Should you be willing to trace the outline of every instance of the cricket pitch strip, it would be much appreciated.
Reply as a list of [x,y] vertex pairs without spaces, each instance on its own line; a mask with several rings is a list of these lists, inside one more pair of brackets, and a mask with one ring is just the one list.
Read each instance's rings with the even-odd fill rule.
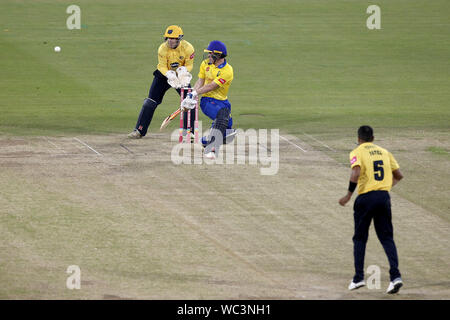
[[[353,215],[351,206],[340,207],[336,201],[345,193],[350,169],[295,136],[284,135],[279,144],[279,169],[276,175],[261,175],[259,165],[237,164],[174,164],[170,159],[173,143],[167,134],[152,134],[142,140],[127,140],[124,135],[14,138],[0,138],[0,244],[0,266],[0,299],[450,299],[450,223],[395,193],[395,187],[392,193],[394,236],[396,241],[404,286],[398,295],[388,296],[385,291],[389,282],[388,262],[372,226],[367,247],[365,266],[375,265],[380,267],[381,287],[348,292],[347,287],[353,275]],[[66,288],[67,268],[72,265],[80,266],[81,288],[73,290]]]

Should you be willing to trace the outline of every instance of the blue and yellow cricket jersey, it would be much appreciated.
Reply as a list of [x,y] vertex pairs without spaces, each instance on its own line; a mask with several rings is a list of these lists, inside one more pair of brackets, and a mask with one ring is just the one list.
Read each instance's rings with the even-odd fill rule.
[[205,79],[204,86],[212,82],[216,83],[219,87],[202,95],[205,97],[210,97],[219,100],[227,100],[227,96],[230,85],[233,79],[233,69],[230,64],[228,64],[226,60],[221,65],[217,66],[213,64],[209,64],[208,59],[207,59],[202,62],[198,76],[200,79]]

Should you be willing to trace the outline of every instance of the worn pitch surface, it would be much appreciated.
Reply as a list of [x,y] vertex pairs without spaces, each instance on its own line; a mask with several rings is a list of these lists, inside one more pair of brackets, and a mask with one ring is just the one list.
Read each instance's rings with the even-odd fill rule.
[[[281,135],[279,151],[280,158],[278,174],[270,176],[260,175],[260,169],[265,165],[221,164],[175,165],[171,160],[171,150],[175,144],[164,134],[154,134],[142,140],[125,140],[122,135],[15,138],[1,138],[0,143],[0,222],[0,283],[0,298],[13,299],[272,299],[450,299],[449,269],[450,253],[449,247],[450,227],[447,221],[392,192],[394,232],[399,254],[401,270],[405,284],[399,295],[392,297],[384,293],[388,283],[388,262],[371,226],[365,266],[376,265],[381,268],[381,288],[348,292],[347,287],[353,274],[352,240],[353,220],[351,205],[340,207],[336,201],[344,194],[350,170],[303,140],[287,135]],[[81,290],[68,290],[66,286],[68,265],[78,265],[81,270]]]

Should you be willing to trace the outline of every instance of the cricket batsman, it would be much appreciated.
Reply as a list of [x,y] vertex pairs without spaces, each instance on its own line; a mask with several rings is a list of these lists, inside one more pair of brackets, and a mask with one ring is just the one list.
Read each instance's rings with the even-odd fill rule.
[[182,109],[186,110],[194,108],[196,103],[195,98],[201,94],[200,107],[203,113],[213,120],[212,126],[209,136],[202,138],[202,142],[205,148],[204,153],[205,157],[209,159],[215,159],[220,146],[224,143],[232,139],[237,132],[232,128],[233,122],[231,115],[231,106],[227,96],[233,77],[233,67],[226,61],[227,49],[224,43],[220,41],[214,40],[209,43],[208,47],[204,51],[204,59],[201,64],[197,81],[192,92],[182,101]]
[[[180,87],[190,87],[190,82],[192,78],[191,72],[194,62],[194,47],[188,42],[182,39],[184,35],[180,26],[172,25],[166,28],[164,35],[164,42],[159,46],[158,53],[158,61],[157,70],[153,71],[154,78],[150,88],[148,98],[145,99],[134,130],[127,137],[134,139],[139,139],[146,135],[149,126],[153,117],[154,112],[158,105],[161,104],[166,91],[172,87],[181,95]],[[194,127],[195,109],[191,111],[191,128]],[[184,128],[187,129],[187,118],[185,115],[184,120]]]

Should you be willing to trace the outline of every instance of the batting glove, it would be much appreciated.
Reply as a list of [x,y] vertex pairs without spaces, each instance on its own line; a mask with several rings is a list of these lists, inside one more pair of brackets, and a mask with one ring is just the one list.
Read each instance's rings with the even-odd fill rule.
[[192,90],[189,94],[188,92],[188,97],[194,100],[197,98],[198,94],[195,90]]
[[181,104],[181,110],[184,112],[188,110],[194,109],[196,105],[197,101],[193,99],[187,98],[183,100]]

